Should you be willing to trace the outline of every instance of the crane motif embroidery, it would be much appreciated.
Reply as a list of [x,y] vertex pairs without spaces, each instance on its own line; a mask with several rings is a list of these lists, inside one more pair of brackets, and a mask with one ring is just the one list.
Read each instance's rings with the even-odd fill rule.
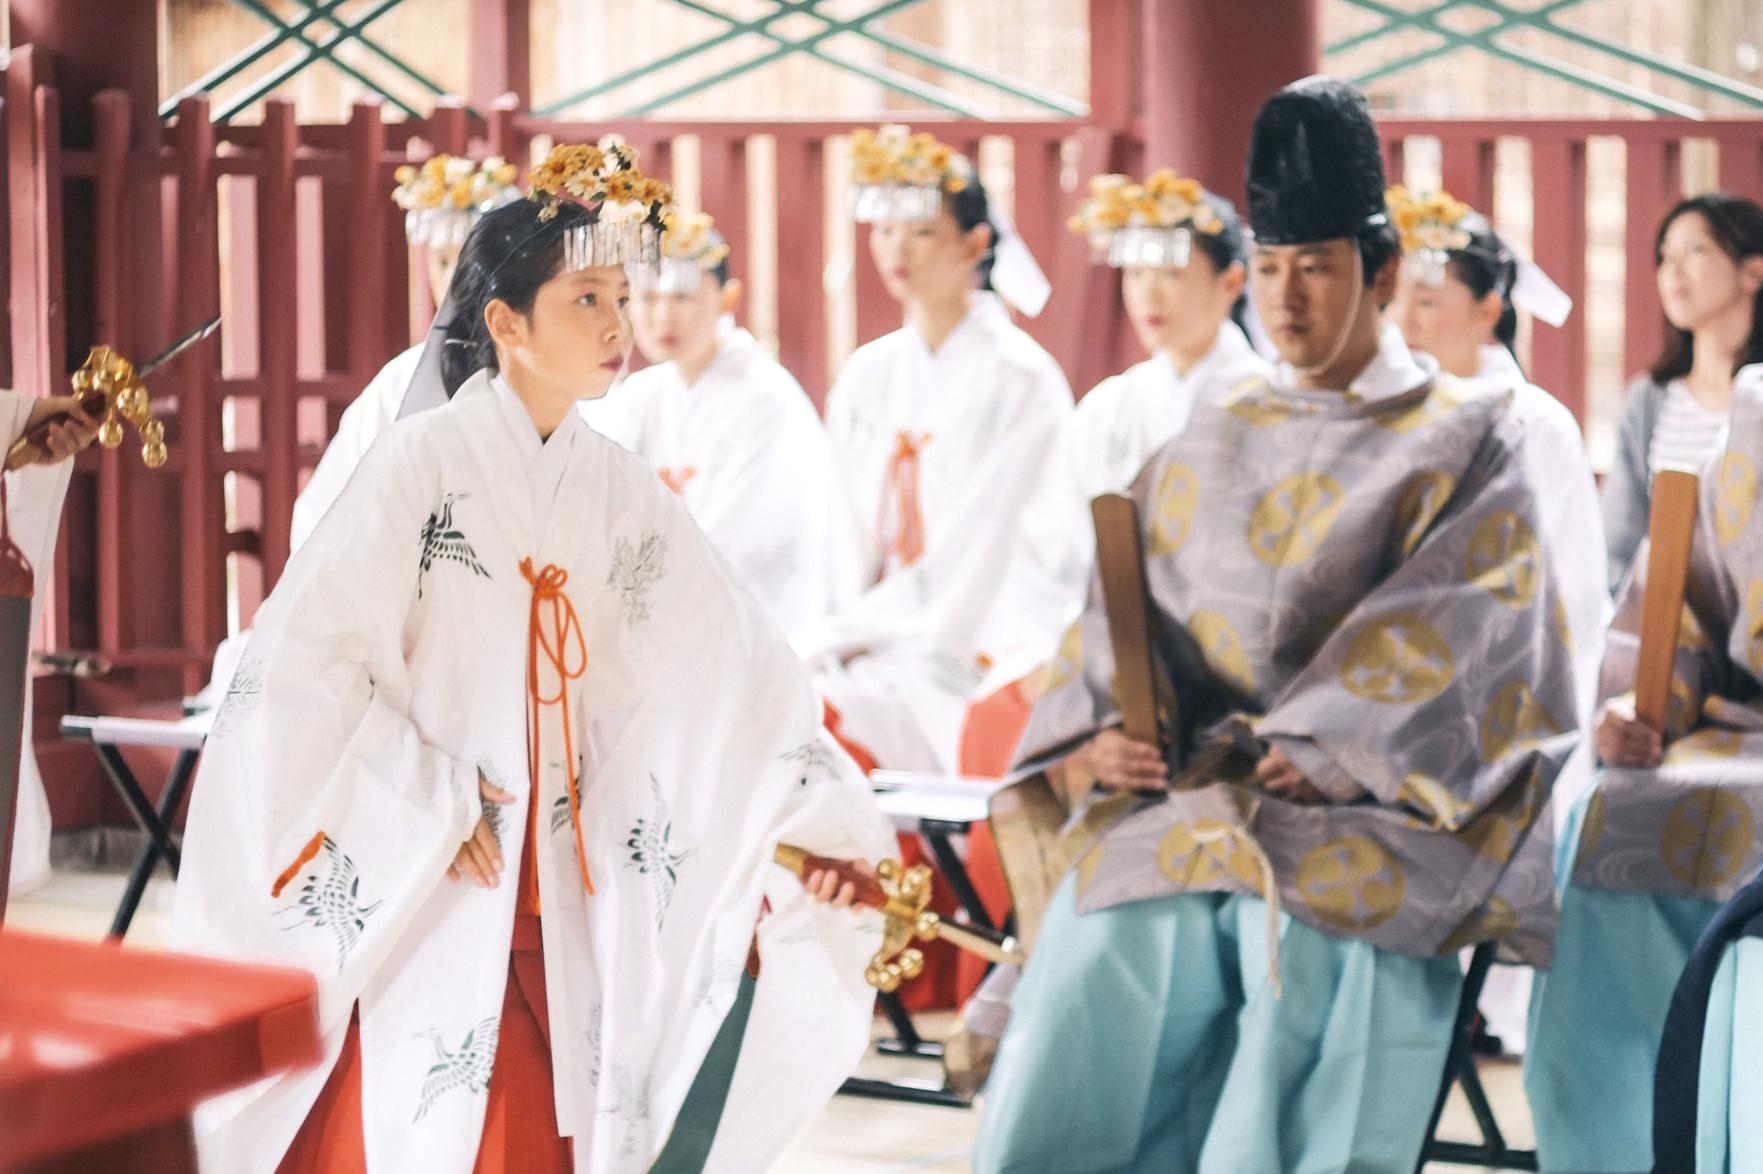
[[440,1097],[453,1089],[464,1088],[475,1095],[485,1093],[491,1076],[499,1035],[499,1018],[491,1017],[483,1020],[468,1032],[458,1049],[449,1052],[438,1032],[432,1029],[426,1032],[436,1051],[436,1061],[428,1070],[424,1078],[418,1108],[413,1121],[420,1121]]
[[424,579],[437,561],[452,561],[465,566],[476,574],[487,579],[491,577],[461,529],[457,528],[453,519],[454,504],[465,499],[470,495],[448,493],[424,524],[421,536],[422,543],[417,587],[418,597],[422,597]]

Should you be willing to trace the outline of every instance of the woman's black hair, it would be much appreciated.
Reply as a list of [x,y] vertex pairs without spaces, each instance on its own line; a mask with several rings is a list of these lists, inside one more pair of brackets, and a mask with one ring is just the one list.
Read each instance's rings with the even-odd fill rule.
[[990,223],[989,198],[977,175],[969,173],[966,185],[959,191],[945,195],[945,203],[963,234],[977,227],[986,226],[989,236],[989,245],[976,265],[980,290],[992,290],[991,273],[995,259],[997,233]]
[[1449,251],[1448,271],[1467,287],[1477,302],[1492,292],[1501,298],[1501,312],[1493,331],[1496,341],[1515,355],[1517,316],[1512,297],[1518,271],[1516,258],[1484,217],[1472,213],[1461,225],[1470,235],[1470,242],[1462,248]]
[[[1751,256],[1763,256],[1763,206],[1746,197],[1723,192],[1713,192],[1682,200],[1665,214],[1655,238],[1655,268],[1662,262],[1665,236],[1677,219],[1689,213],[1699,214],[1722,251],[1737,263]],[[1653,381],[1661,385],[1687,375],[1693,367],[1694,341],[1692,334],[1675,326],[1667,319],[1664,323],[1664,344],[1660,357],[1649,370]],[[1745,344],[1734,358],[1734,374],[1742,366],[1763,361],[1763,286],[1752,301],[1750,327]]]
[[496,350],[484,319],[485,309],[491,300],[500,300],[520,314],[530,313],[539,289],[559,273],[564,263],[564,243],[567,230],[592,220],[593,214],[578,204],[562,200],[550,220],[539,219],[540,204],[523,198],[486,213],[471,230],[461,250],[449,288],[453,311],[445,329],[441,368],[443,385],[449,398],[479,369],[497,370]]
[[[1190,235],[1193,246],[1209,260],[1215,273],[1222,274],[1233,264],[1247,265],[1247,242],[1240,217],[1230,201],[1209,191],[1202,193],[1202,200],[1217,216],[1222,226],[1217,234],[1192,231]],[[1240,328],[1247,330],[1247,283],[1233,304],[1228,317]]]

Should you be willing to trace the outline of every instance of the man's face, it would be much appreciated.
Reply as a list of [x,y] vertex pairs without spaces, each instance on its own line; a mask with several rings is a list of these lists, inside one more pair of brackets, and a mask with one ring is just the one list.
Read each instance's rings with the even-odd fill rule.
[[1361,305],[1375,297],[1374,291],[1365,288],[1356,242],[1343,238],[1314,243],[1257,246],[1252,260],[1250,287],[1261,321],[1283,360],[1301,370],[1317,367],[1329,361]]

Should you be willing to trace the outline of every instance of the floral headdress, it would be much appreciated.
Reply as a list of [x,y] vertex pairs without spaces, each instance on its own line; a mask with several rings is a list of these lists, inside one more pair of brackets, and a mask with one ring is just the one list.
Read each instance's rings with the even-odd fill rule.
[[704,273],[715,270],[729,255],[730,248],[707,213],[673,213],[667,221],[658,266],[631,266],[630,275],[633,288],[660,293],[685,293],[698,290]]
[[853,177],[851,205],[854,218],[860,222],[911,222],[932,219],[941,213],[943,196],[964,190],[972,180],[972,165],[954,149],[925,133],[914,134],[904,125],[886,125],[875,131],[860,128],[851,134]]
[[1416,283],[1433,288],[1442,286],[1446,278],[1450,252],[1469,248],[1473,244],[1475,228],[1480,219],[1470,206],[1442,191],[1423,195],[1409,192],[1403,185],[1388,188],[1386,199],[1392,222],[1399,232],[1405,256],[1404,265]]
[[1089,194],[1068,226],[1088,238],[1095,256],[1116,267],[1143,265],[1163,267],[1185,267],[1191,255],[1193,231],[1217,237],[1227,228],[1198,181],[1177,176],[1170,168],[1156,170],[1141,184],[1122,174],[1102,174],[1091,179]]
[[521,197],[515,185],[517,168],[499,157],[489,157],[481,165],[468,158],[442,154],[431,157],[420,165],[401,165],[395,173],[398,183],[392,198],[406,213],[406,235],[411,244],[460,245],[480,215]]
[[1445,285],[1452,252],[1470,253],[1494,265],[1498,275],[1498,291],[1513,307],[1558,328],[1570,315],[1574,301],[1536,263],[1502,240],[1482,214],[1443,191],[1419,196],[1398,185],[1387,190],[1386,203],[1404,249],[1404,271],[1415,283],[1436,289]]
[[656,265],[660,260],[662,239],[671,211],[672,190],[669,184],[644,175],[637,167],[637,152],[626,144],[608,140],[599,145],[557,145],[530,177],[531,197],[541,205],[540,220],[552,220],[563,201],[576,203],[594,213],[590,222],[571,226],[565,239],[565,265],[570,271],[605,265]]

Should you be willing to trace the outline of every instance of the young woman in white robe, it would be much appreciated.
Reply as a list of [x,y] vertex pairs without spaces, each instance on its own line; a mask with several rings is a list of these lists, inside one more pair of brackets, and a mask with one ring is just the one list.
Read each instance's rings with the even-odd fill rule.
[[[89,445],[96,435],[98,422],[85,416],[71,396],[36,397],[12,391],[0,391],[0,454],[7,452],[27,430],[49,421],[46,458],[5,474],[4,520],[9,537],[36,572],[31,614],[33,628],[40,617],[64,499],[72,474],[71,457]],[[17,790],[14,801],[8,892],[11,897],[43,884],[49,877],[52,822],[46,791],[32,743],[32,692],[27,671]]]
[[[1444,192],[1420,197],[1396,186],[1388,193],[1392,217],[1402,230],[1406,257],[1390,315],[1412,349],[1433,355],[1446,374],[1496,384],[1513,392],[1513,413],[1524,425],[1526,470],[1538,496],[1543,541],[1565,608],[1565,633],[1571,645],[1577,708],[1581,728],[1590,728],[1611,605],[1602,564],[1605,542],[1597,487],[1578,422],[1559,399],[1528,381],[1513,354],[1519,309],[1558,328],[1571,310],[1571,300],[1530,262],[1516,256],[1482,216]],[[1526,1038],[1532,972],[1503,966],[1490,973],[1481,1003],[1490,1033],[1507,1051],[1520,1052]],[[1590,781],[1593,763],[1589,748],[1580,748],[1555,781],[1558,819]]]
[[[970,163],[925,136],[891,143],[886,132],[859,140],[876,159],[859,152],[857,216],[871,221],[870,252],[886,291],[904,307],[905,325],[855,350],[828,397],[826,413],[838,469],[856,513],[853,523],[864,590],[801,642],[843,741],[884,768],[952,771],[966,704],[992,659],[978,636],[999,589],[1022,509],[1071,404],[1069,385],[1054,359],[1015,324],[990,286],[995,248],[1013,276],[1027,253],[1018,239],[1001,233]],[[936,184],[912,186],[907,152],[922,152]]]
[[[861,974],[878,934],[847,911],[823,908],[771,860],[780,840],[831,856],[878,857],[890,841],[865,786],[820,730],[820,707],[784,640],[725,569],[673,496],[637,459],[582,425],[574,404],[611,386],[630,347],[622,259],[638,224],[552,197],[492,211],[472,233],[453,284],[442,371],[452,398],[383,434],[270,596],[216,721],[193,796],[172,935],[177,948],[308,968],[318,975],[325,1062],[233,1093],[198,1114],[198,1142],[207,1169],[643,1172],[652,1169],[763,1170],[835,1089],[866,1046],[871,1000]],[[535,174],[535,187],[583,179],[603,198],[609,162],[589,147]],[[642,180],[643,199],[655,224],[665,189]],[[751,954],[764,962],[758,984],[744,978]]]
[[968,722],[963,745],[970,760],[982,745],[994,753],[998,774],[1006,768],[1033,700],[1013,686],[1054,656],[1060,638],[1081,608],[1094,560],[1095,538],[1089,503],[1103,492],[1126,490],[1150,454],[1183,430],[1202,389],[1228,389],[1270,372],[1239,324],[1245,279],[1243,231],[1231,203],[1164,168],[1139,185],[1117,175],[1097,176],[1072,228],[1089,236],[1099,258],[1121,270],[1122,301],[1135,336],[1151,357],[1093,387],[1064,423],[1022,514],[1020,542],[987,628],[986,643],[996,661]]
[[583,402],[582,411],[591,425],[645,460],[680,498],[687,510],[776,623],[791,633],[827,614],[835,601],[855,593],[852,559],[834,552],[849,547],[848,520],[825,428],[803,388],[734,318],[742,284],[728,275],[728,246],[705,214],[678,218],[668,237],[668,253],[656,269],[633,267],[632,323],[638,348],[651,365],[629,376],[601,400]]

